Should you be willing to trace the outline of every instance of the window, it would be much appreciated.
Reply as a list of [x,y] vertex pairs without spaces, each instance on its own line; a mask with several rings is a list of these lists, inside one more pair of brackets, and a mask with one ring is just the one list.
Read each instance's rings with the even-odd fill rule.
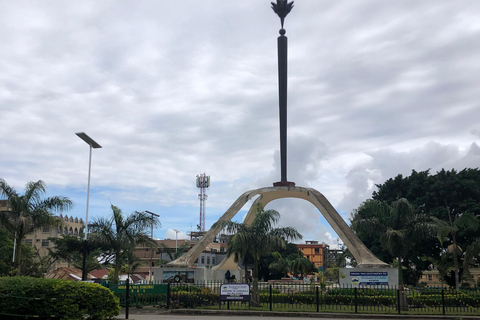
[[49,240],[47,239],[42,239],[42,247],[49,247]]
[[210,265],[210,257],[207,257],[207,265]]
[[432,274],[428,274],[428,280],[432,280]]
[[215,265],[215,257],[212,257],[212,265]]
[[321,253],[320,252],[319,248],[315,248],[315,253],[317,254]]
[[26,245],[31,247],[32,245],[32,239],[25,239],[25,243]]
[[205,262],[205,260],[203,256],[201,258],[201,264],[203,265]]
[[44,228],[43,226],[42,232],[45,233],[49,233],[50,231],[50,227],[49,226],[45,226]]

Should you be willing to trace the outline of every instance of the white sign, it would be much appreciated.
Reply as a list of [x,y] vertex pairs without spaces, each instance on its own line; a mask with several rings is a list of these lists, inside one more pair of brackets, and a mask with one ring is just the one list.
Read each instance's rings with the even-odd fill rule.
[[220,300],[250,300],[250,288],[249,284],[222,284],[220,290]]
[[351,284],[355,286],[358,285],[388,285],[388,272],[350,272],[350,278]]

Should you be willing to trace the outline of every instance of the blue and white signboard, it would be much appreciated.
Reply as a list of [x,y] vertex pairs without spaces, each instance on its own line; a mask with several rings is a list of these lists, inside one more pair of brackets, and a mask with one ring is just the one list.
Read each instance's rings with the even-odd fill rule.
[[249,284],[235,283],[230,283],[226,284],[222,284],[220,290],[220,300],[242,300],[246,301],[250,300],[250,288]]
[[350,274],[350,281],[353,286],[372,285],[388,285],[388,272],[359,272],[351,271]]
[[[221,285],[220,289],[219,302],[219,309],[221,309],[221,301],[227,301],[227,303],[230,301],[249,301],[249,309],[250,307],[250,285],[242,283],[227,283]],[[227,304],[227,308],[229,309],[229,304]]]

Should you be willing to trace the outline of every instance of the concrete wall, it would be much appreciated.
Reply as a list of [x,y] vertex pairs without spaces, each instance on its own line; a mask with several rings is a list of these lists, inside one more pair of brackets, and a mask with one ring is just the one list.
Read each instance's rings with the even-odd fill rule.
[[185,275],[187,275],[190,282],[192,280],[190,276],[193,272],[193,281],[197,282],[198,281],[203,281],[212,280],[212,269],[202,268],[191,268],[187,267],[181,268],[166,268],[158,267],[154,269],[154,282],[161,282],[172,281],[171,279],[174,275],[178,274],[181,276],[179,281],[173,281],[174,282],[189,282],[185,281]]
[[[172,277],[177,274],[183,275],[178,282],[184,282],[185,276],[187,274],[193,274],[194,282],[209,281],[226,281],[225,276],[226,270],[213,270],[210,268],[192,268],[186,267],[182,268],[158,267],[154,269],[154,281],[159,282],[172,281]],[[236,280],[238,283],[243,282],[244,274],[244,270],[235,269],[230,270],[230,276],[234,275]]]

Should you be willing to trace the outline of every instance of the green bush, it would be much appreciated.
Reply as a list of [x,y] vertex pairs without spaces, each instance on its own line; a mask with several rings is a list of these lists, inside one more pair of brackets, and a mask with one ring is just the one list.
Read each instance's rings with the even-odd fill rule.
[[171,308],[194,308],[200,306],[209,306],[218,304],[219,298],[219,294],[212,293],[208,288],[204,288],[201,292],[193,292],[179,291],[172,294],[172,301]]
[[43,279],[23,277],[0,278],[0,319],[17,319],[34,317],[37,318],[49,318],[53,317],[67,320],[86,319],[102,320],[103,319],[114,319],[120,312],[119,301],[110,290],[97,284],[53,279]]
[[[309,294],[298,292],[293,293],[281,293],[272,295],[272,303],[298,304],[316,304],[316,298],[315,294]],[[260,293],[260,303],[268,303],[270,298],[269,293]]]
[[203,288],[192,285],[176,285],[174,286],[170,286],[170,292],[201,292]]

